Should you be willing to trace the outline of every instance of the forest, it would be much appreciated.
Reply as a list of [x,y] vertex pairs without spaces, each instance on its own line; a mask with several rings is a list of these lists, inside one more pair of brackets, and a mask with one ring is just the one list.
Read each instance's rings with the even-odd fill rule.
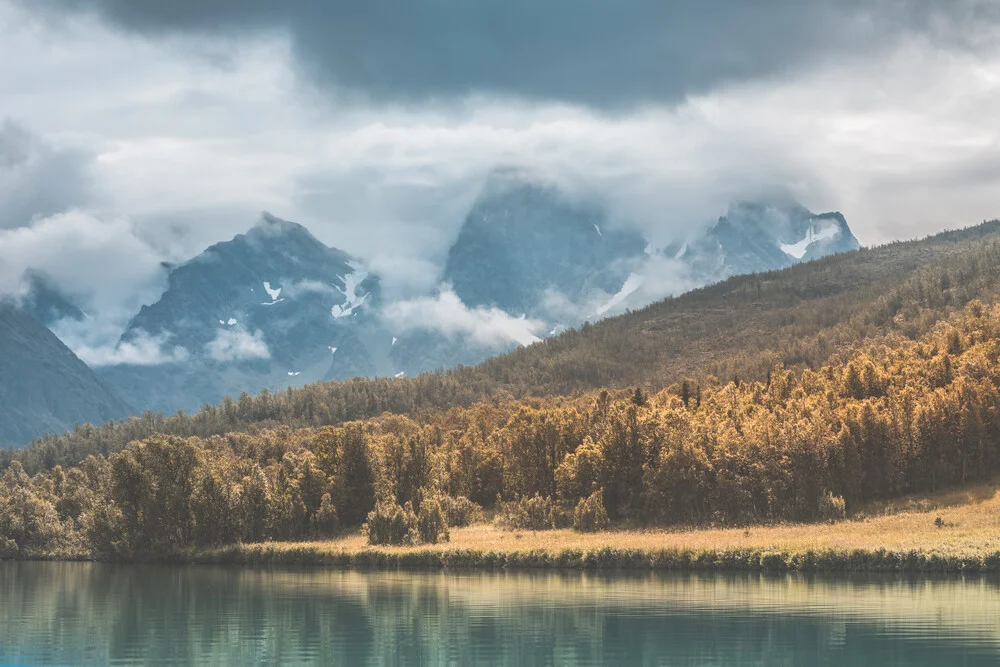
[[190,414],[163,415],[152,413],[101,425],[82,425],[67,434],[46,436],[25,449],[0,451],[0,471],[16,458],[30,476],[61,464],[63,468],[78,466],[90,455],[107,456],[136,441],[159,435],[209,437],[234,432],[250,432],[282,428],[316,428],[372,418],[387,412],[407,416],[421,424],[440,417],[440,412],[484,402],[502,403],[525,398],[580,395],[606,389],[612,392],[637,387],[654,394],[687,379],[707,385],[713,376],[722,380],[762,381],[778,363],[788,368],[819,369],[843,348],[892,332],[913,340],[975,299],[991,304],[1000,297],[1000,220],[964,229],[829,257],[776,272],[737,277],[519,349],[476,366],[425,374],[409,379],[382,378],[320,383],[278,393],[245,394]]
[[[897,309],[894,329],[833,350],[822,365],[787,368],[778,361],[758,379],[702,377],[676,382],[660,390],[610,389],[559,396],[491,399],[414,416],[393,413],[316,428],[267,427],[206,437],[157,434],[135,440],[118,451],[89,455],[77,465],[28,470],[15,458],[0,477],[0,557],[93,557],[110,560],[154,557],[187,549],[245,542],[324,538],[363,527],[373,544],[446,540],[449,526],[490,518],[503,528],[536,530],[572,525],[579,530],[672,525],[728,525],[840,519],[868,501],[990,478],[1000,471],[1000,305],[974,300],[937,321],[927,306]],[[938,281],[929,299],[963,290],[961,280]],[[917,337],[903,334],[924,327]]]

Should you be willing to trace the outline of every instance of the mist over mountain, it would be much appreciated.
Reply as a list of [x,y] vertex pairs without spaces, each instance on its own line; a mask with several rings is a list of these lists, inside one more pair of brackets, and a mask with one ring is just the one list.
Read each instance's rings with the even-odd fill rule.
[[[246,232],[213,245],[189,260],[168,267],[166,290],[132,317],[119,339],[111,363],[95,368],[100,379],[138,410],[189,411],[244,392],[277,391],[310,383],[356,377],[406,377],[432,370],[467,365],[688,289],[738,274],[768,271],[860,247],[842,214],[814,214],[795,202],[737,203],[711,227],[692,225],[690,237],[654,249],[643,235],[612,218],[598,200],[585,200],[516,172],[496,172],[472,204],[450,248],[435,292],[412,299],[385,301],[380,280],[360,259],[320,241],[303,226],[266,213]],[[68,319],[79,329],[89,323],[82,309],[39,274],[31,274],[21,302],[25,310],[50,327]],[[76,411],[81,415],[123,414],[121,404],[103,411]],[[10,388],[26,370],[13,371],[5,382]],[[47,420],[44,429],[64,428],[59,420]]]
[[67,319],[75,321],[81,321],[85,319],[85,314],[72,298],[63,293],[44,276],[36,272],[30,272],[25,276],[28,289],[21,299],[21,307],[28,313],[49,328],[59,321]]
[[858,249],[860,245],[840,212],[815,214],[795,202],[765,203],[738,202],[705,234],[699,238],[674,244],[663,251],[665,255],[674,257],[688,265],[697,282],[711,282],[735,275],[775,270],[828,255]]
[[457,239],[449,250],[444,279],[468,307],[496,307],[514,315],[545,316],[545,294],[555,292],[571,302],[578,302],[592,294],[616,293],[625,282],[635,261],[643,256],[647,241],[637,232],[611,227],[606,213],[599,205],[575,202],[555,188],[508,176],[490,181],[466,218]]

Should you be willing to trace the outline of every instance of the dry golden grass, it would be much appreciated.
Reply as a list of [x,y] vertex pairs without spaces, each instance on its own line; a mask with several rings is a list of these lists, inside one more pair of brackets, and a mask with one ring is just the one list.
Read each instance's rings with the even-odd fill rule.
[[[875,504],[864,509],[866,517],[832,523],[796,524],[717,529],[618,531],[587,534],[566,530],[510,532],[485,524],[451,530],[451,541],[442,544],[394,547],[382,546],[373,548],[388,554],[443,552],[512,552],[545,551],[555,553],[571,550],[587,552],[603,549],[654,551],[658,550],[717,551],[748,549],[792,553],[830,551],[842,552],[861,551],[917,552],[952,557],[979,557],[1000,552],[1000,483],[991,482],[933,494],[907,497],[892,502]],[[355,534],[331,541],[300,543],[271,543],[265,546],[269,551],[302,550],[351,554],[373,549],[361,535]],[[945,522],[941,528],[934,523],[939,516]]]

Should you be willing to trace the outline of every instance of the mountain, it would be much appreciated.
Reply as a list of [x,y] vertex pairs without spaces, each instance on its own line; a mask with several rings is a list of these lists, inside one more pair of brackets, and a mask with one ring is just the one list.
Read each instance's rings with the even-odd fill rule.
[[663,253],[682,262],[690,268],[694,281],[703,283],[715,281],[735,275],[764,272],[788,267],[800,262],[809,261],[832,254],[847,252],[861,247],[840,212],[815,214],[795,202],[773,203],[740,202],[732,206],[703,236],[666,248]]
[[207,248],[201,255],[169,271],[167,289],[157,302],[143,307],[129,324],[118,345],[155,350],[157,364],[124,364],[103,368],[100,374],[142,408],[166,411],[189,410],[247,391],[277,390],[310,382],[389,372],[387,354],[392,342],[379,326],[373,312],[380,299],[380,283],[358,260],[335,248],[327,247],[300,225],[266,214],[246,233]]
[[449,251],[443,278],[467,307],[497,307],[513,315],[551,315],[545,301],[555,296],[577,304],[593,294],[616,294],[626,280],[635,261],[643,256],[647,243],[639,233],[611,227],[602,207],[572,201],[557,189],[511,176],[499,175],[490,180],[467,216],[456,241]]
[[98,378],[94,372],[41,323],[24,310],[9,303],[0,302],[0,381],[0,445],[24,445],[33,438],[46,433],[63,433],[75,424],[88,422],[98,424],[132,414],[133,410]]
[[[419,420],[480,401],[499,404],[508,399],[545,396],[569,396],[602,388],[626,390],[639,386],[654,390],[687,381],[690,386],[713,386],[716,382],[765,380],[776,366],[816,368],[835,362],[859,342],[885,334],[900,339],[915,339],[933,332],[941,320],[979,300],[986,304],[1000,301],[1000,220],[962,230],[835,255],[776,271],[735,277],[635,311],[572,330],[474,366],[404,379],[378,378],[319,383],[288,392],[247,397],[223,408],[210,407],[194,415],[156,419],[146,416],[92,430],[79,430],[17,454],[29,470],[39,470],[50,460],[73,466],[91,453],[120,448],[129,441],[158,432],[206,436],[279,423],[294,427],[326,425],[378,416],[386,412],[410,415]],[[956,342],[990,354],[976,336]],[[978,373],[995,361],[994,355],[967,370]]]
[[516,173],[499,173],[490,179],[469,213],[449,253],[442,281],[449,284],[467,307],[497,307],[511,315],[541,318],[557,330],[648,303],[648,294],[640,291],[651,256],[676,262],[682,285],[704,285],[736,275],[770,271],[861,247],[841,213],[815,214],[794,201],[738,202],[710,228],[691,225],[700,232],[654,253],[640,233],[614,226],[601,206],[579,202],[552,186],[543,185]]
[[[502,311],[514,318],[528,318],[539,325],[530,327],[514,326],[490,345],[474,337],[436,330],[434,320],[412,323],[411,328],[394,346],[391,355],[394,366],[411,376],[423,371],[474,364],[520,345],[527,345],[592,315],[595,307],[619,291],[633,268],[645,255],[646,241],[639,233],[614,227],[602,206],[570,197],[565,193],[516,171],[499,170],[490,177],[471,208],[449,250],[440,282],[443,289],[452,291],[460,306],[471,310]],[[500,320],[493,313],[482,319]]]
[[[151,362],[122,364],[101,369],[99,374],[140,409],[189,411],[243,392],[276,391],[309,383],[358,376],[412,377],[422,372],[477,363],[574,326],[648,303],[650,293],[638,290],[645,279],[644,268],[656,255],[639,233],[614,225],[604,209],[514,172],[496,172],[472,206],[448,254],[441,278],[448,313],[476,322],[470,326],[504,329],[499,335],[475,335],[442,327],[441,316],[412,306],[401,330],[383,316],[379,279],[368,274],[361,261],[320,242],[302,226],[267,214],[248,232],[212,246],[196,258],[170,269],[167,289],[157,302],[141,308],[118,342]],[[841,214],[815,215],[798,205],[738,204],[702,236],[667,252],[688,274],[683,284],[706,284],[736,273],[774,270],[826,254],[859,247]],[[516,318],[530,318],[530,326],[504,320],[494,309]],[[460,309],[487,311],[461,314]]]

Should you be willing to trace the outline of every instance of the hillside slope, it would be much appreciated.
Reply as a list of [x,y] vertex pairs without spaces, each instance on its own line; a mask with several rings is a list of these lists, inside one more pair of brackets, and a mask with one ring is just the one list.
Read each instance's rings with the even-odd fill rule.
[[1000,290],[1000,220],[957,231],[829,257],[775,272],[737,277],[631,313],[599,322],[468,368],[404,379],[354,379],[342,382],[319,383],[282,393],[240,397],[191,416],[166,418],[150,414],[124,422],[43,440],[31,451],[18,455],[25,459],[54,458],[71,462],[104,447],[119,448],[130,440],[158,432],[202,436],[261,426],[317,426],[393,412],[417,416],[490,398],[569,394],[579,391],[640,385],[655,390],[689,378],[706,380],[710,374],[724,380],[764,378],[775,363],[818,367],[839,347],[891,330],[913,338],[930,330],[936,322],[975,298],[994,302]]
[[0,444],[22,444],[43,433],[64,431],[79,423],[92,422],[98,423],[131,414],[131,408],[103,384],[92,370],[43,325],[24,311],[9,304],[0,303],[0,378],[14,378],[11,382],[0,382]]

